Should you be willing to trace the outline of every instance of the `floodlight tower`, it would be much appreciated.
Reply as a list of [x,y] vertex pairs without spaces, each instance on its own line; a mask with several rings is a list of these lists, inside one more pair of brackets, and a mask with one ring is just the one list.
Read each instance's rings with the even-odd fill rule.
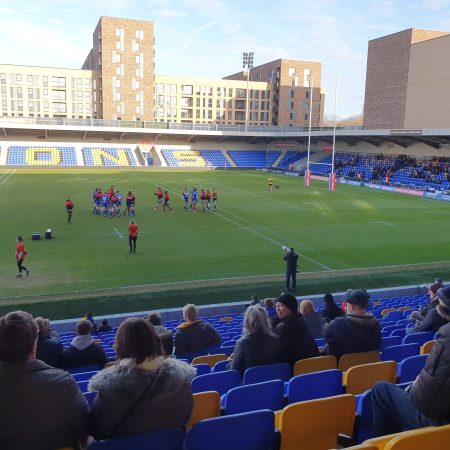
[[254,56],[254,52],[244,52],[243,55],[243,68],[248,70],[247,71],[247,80],[246,99],[246,103],[245,126],[245,131],[247,132],[248,127],[249,115],[249,83],[250,71],[253,66]]

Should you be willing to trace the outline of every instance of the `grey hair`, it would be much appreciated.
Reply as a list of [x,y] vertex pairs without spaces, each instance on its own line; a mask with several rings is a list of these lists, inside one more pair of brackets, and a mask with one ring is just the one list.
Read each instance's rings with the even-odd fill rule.
[[253,333],[261,332],[265,335],[270,335],[272,334],[267,314],[265,310],[262,306],[258,305],[252,305],[247,308],[244,318],[243,325],[243,334],[246,335],[255,334]]

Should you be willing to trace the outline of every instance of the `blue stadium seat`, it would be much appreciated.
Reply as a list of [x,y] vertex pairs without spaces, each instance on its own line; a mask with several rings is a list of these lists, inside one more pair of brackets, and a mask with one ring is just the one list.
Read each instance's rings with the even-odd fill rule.
[[203,364],[196,364],[192,365],[196,370],[196,375],[194,376],[199,376],[203,375],[208,374],[211,372],[211,369],[209,365],[207,364],[201,363]]
[[89,392],[83,392],[83,394],[86,399],[88,403],[90,408],[92,408],[94,400],[97,394],[97,391],[93,391]]
[[197,423],[188,434],[187,439],[187,450],[258,450],[273,449],[275,441],[274,416],[273,411],[266,410],[245,413],[225,416],[204,420]]
[[280,380],[273,380],[260,383],[244,385],[231,389],[228,393],[224,395],[223,404],[225,411],[227,415],[235,414],[263,409],[269,409],[273,411],[281,410],[284,405],[284,383]]
[[402,342],[402,338],[399,336],[389,336],[387,337],[382,337],[381,347],[380,351],[382,351],[386,348],[391,346],[400,345]]
[[336,369],[322,371],[299,375],[292,378],[287,384],[287,392],[288,404],[304,401],[328,397],[336,395],[340,395],[343,393],[342,378],[342,372]]
[[402,343],[404,344],[417,343],[420,345],[424,344],[424,343],[434,339],[434,334],[436,333],[430,332],[421,332],[419,333],[414,333],[404,337]]
[[381,361],[395,361],[399,364],[402,360],[411,356],[419,355],[420,349],[420,345],[415,343],[410,344],[405,344],[392,346],[385,349],[381,354]]
[[183,450],[183,446],[185,434],[181,429],[170,429],[166,430],[162,430],[121,437],[98,441],[94,441],[89,447],[89,450],[143,450],[147,449],[156,450]]
[[357,398],[356,414],[356,418],[353,438],[357,444],[359,444],[375,436],[375,432],[373,428],[372,403],[372,389],[366,391]]
[[240,372],[235,370],[228,370],[226,371],[216,372],[208,374],[195,377],[192,381],[192,389],[193,393],[208,391],[216,391],[223,395],[231,389],[240,385],[241,381]]
[[401,383],[413,382],[419,374],[424,367],[428,356],[426,353],[425,355],[421,355],[411,356],[406,358],[402,360],[398,366],[397,370],[398,378],[398,382]]
[[291,366],[287,363],[275,363],[277,364],[262,365],[248,368],[244,373],[243,378],[243,384],[249,384],[260,383],[265,381],[276,380],[288,381],[292,374]]
[[78,381],[83,381],[90,380],[94,375],[98,373],[98,371],[88,371],[86,372],[76,373],[72,374],[75,381],[80,382]]
[[84,366],[74,367],[67,370],[67,372],[71,374],[75,374],[85,372],[99,371],[100,370],[100,366],[96,365],[88,365]]
[[224,360],[216,363],[214,367],[211,371],[212,372],[219,372],[227,370],[227,367],[230,362],[230,360]]
[[238,167],[261,168],[268,167],[272,166],[275,161],[279,156],[281,152],[279,151],[271,151],[267,152],[264,150],[229,150],[227,153],[232,159]]

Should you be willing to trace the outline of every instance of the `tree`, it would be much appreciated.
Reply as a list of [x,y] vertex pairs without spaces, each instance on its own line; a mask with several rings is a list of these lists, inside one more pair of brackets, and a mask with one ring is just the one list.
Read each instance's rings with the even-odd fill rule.
[[[347,117],[348,118],[338,118],[336,122],[336,127],[362,127],[363,123],[363,114],[359,112],[359,114]],[[334,117],[330,115],[325,115],[323,122],[323,127],[334,127]]]

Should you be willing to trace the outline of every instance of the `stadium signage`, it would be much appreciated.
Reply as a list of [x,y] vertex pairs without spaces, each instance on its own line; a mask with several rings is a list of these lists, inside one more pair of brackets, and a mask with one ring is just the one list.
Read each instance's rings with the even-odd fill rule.
[[395,130],[390,130],[390,135],[422,135],[422,130],[415,130],[397,129],[393,129]]
[[419,190],[410,189],[404,188],[394,188],[394,192],[396,192],[409,195],[420,197],[422,197],[424,196],[424,192]]

